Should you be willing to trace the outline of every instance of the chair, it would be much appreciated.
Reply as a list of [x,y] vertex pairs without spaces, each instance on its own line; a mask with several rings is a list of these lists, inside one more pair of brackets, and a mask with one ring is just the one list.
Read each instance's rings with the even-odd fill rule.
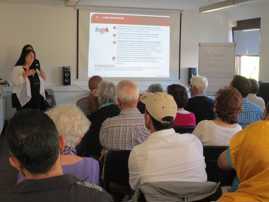
[[129,156],[131,151],[127,150],[125,151],[110,151],[106,154],[103,171],[104,171],[104,188],[110,193],[115,196],[116,195],[120,195],[123,197],[126,195],[130,195],[132,194],[132,190],[129,185],[129,177],[128,162]]
[[176,201],[179,202],[183,202],[187,201],[192,202],[192,201],[201,202],[216,201],[221,195],[221,190],[219,184],[220,183],[210,182],[172,182],[166,181],[168,182],[157,182],[145,183],[139,186],[132,198],[132,202],[172,202]]
[[236,176],[235,171],[224,171],[219,168],[217,163],[219,155],[226,150],[227,150],[228,147],[226,146],[204,146],[204,153],[206,164],[206,171],[208,176],[208,180],[210,181],[219,182],[221,183],[221,186],[231,186],[233,180],[235,176]]
[[192,133],[195,128],[194,126],[184,126],[186,127],[178,126],[174,126],[175,131],[178,133],[183,133],[181,134],[186,133]]

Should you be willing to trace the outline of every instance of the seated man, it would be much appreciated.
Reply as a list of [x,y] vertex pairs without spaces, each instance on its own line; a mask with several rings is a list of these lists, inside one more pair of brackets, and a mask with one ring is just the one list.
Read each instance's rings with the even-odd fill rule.
[[252,123],[262,119],[264,114],[264,113],[261,108],[257,105],[251,102],[247,97],[249,93],[250,89],[250,84],[247,78],[246,78],[242,76],[236,75],[233,79],[231,83],[231,86],[237,89],[241,94],[243,98],[242,109],[242,110],[239,115],[239,124],[244,128],[248,125]]
[[90,92],[88,96],[84,97],[77,101],[77,106],[83,111],[86,116],[90,115],[98,110],[98,103],[96,93],[97,88],[100,83],[101,83],[102,79],[100,76],[93,76],[89,79],[88,84],[88,85]]
[[176,116],[177,110],[177,106],[172,96],[168,95],[165,93],[154,93],[156,94],[146,96],[142,99],[146,106],[145,119],[145,124],[151,133],[147,140],[143,143],[135,147],[132,151],[129,158],[129,181],[131,188],[136,189],[141,184],[151,182],[197,182],[207,182],[207,176],[205,168],[206,167],[203,152],[203,147],[198,138],[191,134],[177,134],[172,128],[174,119]]
[[7,131],[8,144],[9,144],[11,155],[9,160],[12,166],[16,168],[24,177],[24,181],[16,185],[12,191],[4,196],[0,194],[0,201],[11,202],[30,202],[34,201],[55,202],[63,201],[78,202],[90,202],[94,201],[103,202],[111,202],[112,200],[110,196],[99,187],[79,180],[75,177],[70,175],[63,175],[63,170],[61,165],[59,145],[57,130],[52,120],[45,114],[36,110],[24,110],[17,113],[10,121]]
[[136,106],[138,102],[139,96],[139,90],[137,86],[131,81],[125,80],[120,82],[117,86],[117,98],[119,107],[121,111],[119,115],[112,118],[108,118],[103,124],[100,133],[100,142],[103,147],[107,150],[131,150],[134,146],[139,144],[143,142],[148,136],[148,132],[144,125],[144,118],[142,114],[138,110]]
[[215,118],[214,109],[214,101],[205,95],[205,92],[207,88],[208,84],[207,78],[200,76],[193,76],[191,80],[191,92],[192,98],[190,98],[186,107],[186,110],[194,113],[196,118],[196,121],[197,125],[200,121],[207,120],[212,120]]
[[263,111],[264,111],[266,107],[265,106],[265,102],[263,98],[258,96],[257,95],[259,91],[259,83],[254,79],[249,79],[250,86],[250,90],[248,96],[249,101],[254,103],[259,106],[262,110]]

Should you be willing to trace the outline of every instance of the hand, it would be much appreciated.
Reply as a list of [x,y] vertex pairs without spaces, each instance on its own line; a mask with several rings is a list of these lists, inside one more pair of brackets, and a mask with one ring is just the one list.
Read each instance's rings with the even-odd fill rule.
[[36,72],[35,70],[31,69],[25,67],[24,76],[24,78],[34,75]]

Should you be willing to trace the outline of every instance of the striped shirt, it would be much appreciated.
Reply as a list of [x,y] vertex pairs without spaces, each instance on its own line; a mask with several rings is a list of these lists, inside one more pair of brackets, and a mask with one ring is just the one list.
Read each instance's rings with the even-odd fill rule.
[[248,125],[252,123],[262,119],[263,117],[263,112],[261,108],[257,105],[249,101],[248,98],[244,98],[243,101],[242,106],[242,110],[240,114],[239,115],[239,124],[244,128]]
[[145,127],[144,122],[144,116],[135,108],[131,108],[133,109],[122,110],[120,114],[115,117],[106,119],[102,126],[100,133],[100,142],[103,147],[108,150],[132,150],[133,147],[139,144],[144,142],[148,137],[149,133]]

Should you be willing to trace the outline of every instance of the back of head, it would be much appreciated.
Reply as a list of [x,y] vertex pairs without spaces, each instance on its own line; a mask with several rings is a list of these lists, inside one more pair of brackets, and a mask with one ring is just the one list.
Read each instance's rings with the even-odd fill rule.
[[231,83],[231,86],[235,88],[241,93],[242,97],[246,97],[249,93],[250,88],[250,84],[248,79],[244,77],[239,75],[235,75]]
[[199,93],[201,94],[205,92],[208,86],[208,81],[206,77],[200,76],[193,76],[191,79],[190,83],[192,88],[193,89],[194,89]]
[[[154,94],[149,94],[143,97],[141,101],[145,104],[146,108],[146,114],[145,119],[146,127],[152,131],[153,127],[155,132],[156,131],[172,128],[173,124],[177,111],[177,106],[172,96],[167,94],[168,93],[163,93],[159,92]],[[147,117],[150,117],[151,123],[149,122]]]
[[161,84],[157,84],[159,83],[155,84],[152,84],[148,87],[147,92],[155,93],[158,92],[163,92],[163,88],[162,88]]
[[67,105],[61,105],[51,109],[47,112],[48,116],[52,119],[59,133],[59,135],[63,135],[67,146],[70,146],[74,148],[79,142],[79,141],[85,134],[88,130],[90,126],[90,123],[88,119],[80,109],[75,105],[71,105],[65,104]]
[[249,93],[256,94],[258,94],[259,90],[259,83],[254,79],[249,79],[249,83],[250,87]]
[[117,86],[117,97],[120,104],[127,104],[134,105],[134,107],[136,107],[139,97],[139,90],[137,85],[133,82],[129,80],[123,80],[119,82]]
[[184,108],[186,105],[188,101],[188,96],[186,88],[184,86],[177,84],[172,84],[167,87],[167,90],[168,94],[172,95],[174,99],[177,104],[177,107],[180,108]]
[[101,77],[97,75],[93,76],[89,79],[88,84],[88,86],[91,91],[96,90],[99,84],[102,80],[102,77]]
[[242,97],[238,90],[234,88],[230,87],[229,88],[225,88],[218,91],[217,94],[215,102],[215,111],[218,117],[219,118],[223,121],[227,123],[232,124],[237,123],[238,119],[238,116],[241,110],[242,104]]
[[98,99],[98,103],[100,106],[109,103],[115,103],[116,97],[116,89],[115,85],[111,82],[106,81],[102,81],[98,86],[96,93],[97,99]]
[[16,113],[14,117],[10,121],[7,130],[7,138],[11,153],[20,163],[23,169],[25,169],[32,174],[42,174],[46,173],[53,167],[55,163],[58,158],[59,152],[58,133],[56,128],[52,120],[44,113],[40,111],[36,110],[23,110]]

